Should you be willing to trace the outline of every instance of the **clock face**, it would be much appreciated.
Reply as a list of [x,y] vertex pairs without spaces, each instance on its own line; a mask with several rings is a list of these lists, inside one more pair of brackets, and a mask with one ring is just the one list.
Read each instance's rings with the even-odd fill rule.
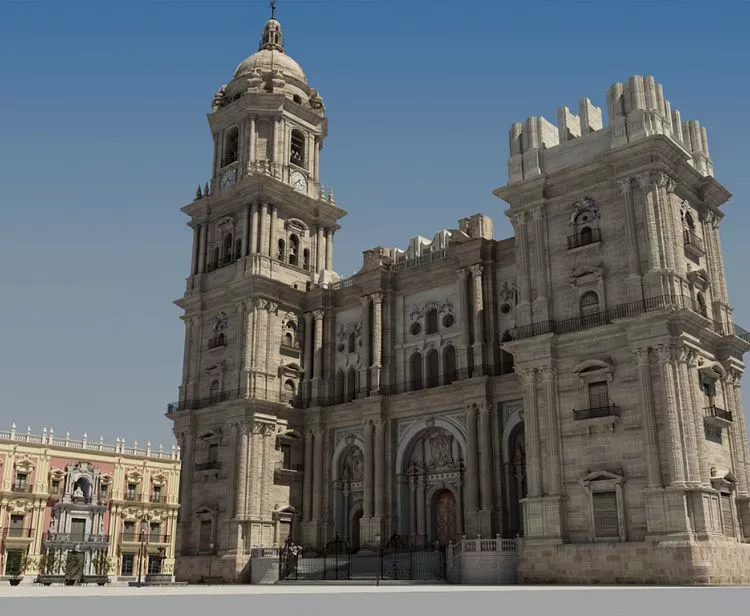
[[222,175],[221,180],[221,187],[226,188],[234,184],[236,177],[236,169],[230,169]]
[[296,171],[291,174],[290,179],[292,187],[296,190],[300,192],[305,192],[307,187],[307,181],[303,174],[297,171]]

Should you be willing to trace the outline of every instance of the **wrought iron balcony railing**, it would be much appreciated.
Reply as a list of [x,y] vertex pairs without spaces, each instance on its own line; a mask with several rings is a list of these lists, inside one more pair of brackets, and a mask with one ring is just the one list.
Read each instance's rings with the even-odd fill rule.
[[152,493],[149,498],[150,503],[162,503],[160,504],[166,503],[166,495],[161,493]]
[[123,497],[123,500],[131,502],[140,502],[141,500],[141,493],[130,492],[126,492]]
[[211,338],[208,342],[208,349],[213,349],[226,346],[226,336],[223,334],[219,334],[219,335]]
[[11,491],[17,493],[33,493],[33,485],[24,483],[14,483],[11,487]]
[[168,404],[167,410],[168,415],[177,411],[200,409],[227,401],[239,399],[243,393],[239,390],[230,390],[217,393],[209,397],[197,399],[188,399],[181,401]]
[[712,419],[716,419],[731,423],[733,422],[732,412],[713,405],[703,408],[704,417]]
[[589,229],[588,232],[579,233],[568,236],[567,240],[568,248],[569,250],[601,241],[601,233],[600,229]]
[[611,404],[604,406],[598,406],[581,409],[573,409],[574,420],[582,420],[615,416],[619,418],[620,414],[619,407],[613,404]]
[[685,229],[683,234],[684,240],[684,246],[697,252],[701,255],[701,256],[705,254],[705,251],[703,239],[698,236],[695,232],[689,229]]
[[64,544],[68,545],[75,544],[79,544],[91,546],[103,546],[109,544],[109,535],[102,534],[61,533],[52,531],[48,531],[45,540],[47,544]]
[[14,527],[8,527],[6,528],[0,529],[3,537],[8,538],[32,538],[34,534],[34,528]]

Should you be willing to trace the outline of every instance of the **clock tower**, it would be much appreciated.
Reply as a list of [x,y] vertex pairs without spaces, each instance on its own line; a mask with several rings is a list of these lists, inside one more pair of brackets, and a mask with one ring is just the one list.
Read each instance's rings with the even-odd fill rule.
[[[285,51],[281,24],[273,16],[265,25],[258,51],[240,63],[229,82],[214,95],[208,120],[214,142],[211,181],[197,191],[195,200],[182,208],[193,231],[192,262],[184,296],[177,301],[186,328],[183,370],[178,402],[169,405],[168,412],[182,450],[182,468],[176,578],[192,582],[209,575],[231,581],[241,579],[253,547],[282,545],[299,517],[302,487],[293,470],[301,470],[304,456],[299,411],[292,407],[302,378],[301,359],[304,320],[300,318],[308,289],[332,278],[333,235],[346,212],[336,206],[332,190],[325,191],[320,182],[320,154],[328,130],[324,102],[299,65]],[[323,325],[307,318],[308,331]]]

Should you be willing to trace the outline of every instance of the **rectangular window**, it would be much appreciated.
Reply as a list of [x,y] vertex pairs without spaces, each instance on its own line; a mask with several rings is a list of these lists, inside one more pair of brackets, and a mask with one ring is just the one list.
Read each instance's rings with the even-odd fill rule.
[[134,573],[134,560],[135,562],[134,554],[122,554],[121,576],[132,576]]
[[20,514],[12,514],[10,520],[10,526],[8,530],[8,537],[22,537],[24,533],[24,528],[25,516]]
[[136,533],[135,530],[135,522],[131,521],[125,521],[123,524],[123,541],[134,541]]
[[151,542],[158,543],[160,540],[160,536],[161,524],[157,522],[151,522],[149,528],[149,541]]
[[51,482],[50,487],[50,493],[54,495],[56,495],[60,493],[60,481],[55,479],[54,478]]
[[604,408],[609,406],[608,386],[607,382],[596,382],[589,384],[589,407],[593,409]]
[[721,501],[721,508],[723,531],[724,535],[728,537],[733,537],[735,536],[731,502],[731,496],[725,492],[720,495]]
[[291,527],[291,522],[287,520],[281,520],[279,528],[279,545],[284,546],[287,540],[290,535]]
[[7,550],[6,556],[5,575],[10,576],[16,576],[21,574],[21,566],[24,553],[22,550]]
[[24,472],[17,472],[15,478],[14,487],[16,491],[26,491],[28,487],[28,474]]
[[84,540],[85,536],[86,520],[78,518],[73,518],[71,521],[71,540],[81,542]]
[[130,483],[127,485],[126,496],[126,500],[136,500],[136,488],[137,488],[136,484]]
[[619,537],[619,525],[617,499],[617,495],[615,491],[598,491],[592,493],[592,501],[594,520],[594,529],[595,537],[600,538],[615,538]]
[[208,462],[212,464],[218,462],[218,444],[211,444],[208,448]]
[[291,462],[291,445],[286,443],[279,446],[282,453],[282,469],[292,469]]
[[148,574],[160,574],[162,567],[162,557],[158,555],[149,555],[148,560],[148,564],[147,568]]
[[202,552],[206,552],[211,549],[212,537],[212,522],[209,520],[201,520],[200,524],[199,543],[199,550]]
[[151,500],[152,502],[157,503],[162,502],[162,490],[161,486],[157,485],[156,485],[152,487],[152,496]]

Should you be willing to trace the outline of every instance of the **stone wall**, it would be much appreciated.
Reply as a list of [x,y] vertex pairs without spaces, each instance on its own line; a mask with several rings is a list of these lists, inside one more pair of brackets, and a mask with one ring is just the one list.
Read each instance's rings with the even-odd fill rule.
[[728,540],[724,542],[715,540],[710,543],[685,543],[681,542],[659,543],[640,542],[622,543],[548,545],[525,545],[522,551],[518,579],[519,583],[530,584],[616,584],[703,585],[750,584],[750,546]]

